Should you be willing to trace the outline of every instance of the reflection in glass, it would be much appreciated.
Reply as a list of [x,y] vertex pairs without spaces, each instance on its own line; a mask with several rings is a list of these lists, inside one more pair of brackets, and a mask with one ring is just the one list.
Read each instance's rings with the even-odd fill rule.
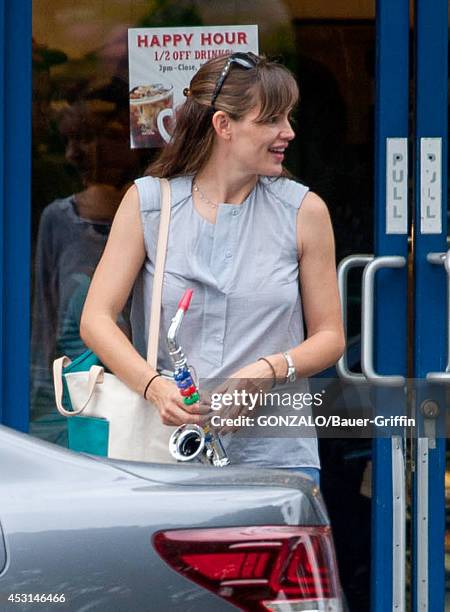
[[[302,2],[242,0],[238,3],[215,0],[123,0],[113,3],[90,1],[48,0],[33,3],[33,32],[36,39],[33,46],[33,249],[35,253],[32,335],[32,433],[64,444],[64,426],[55,411],[50,367],[54,358],[65,354],[73,358],[84,350],[78,331],[81,310],[92,273],[104,247],[110,224],[123,191],[150,161],[151,150],[129,150],[127,27],[144,27],[235,24],[258,24],[261,52],[280,58],[296,74],[302,99],[295,114],[296,139],[288,149],[287,167],[294,175],[326,200],[335,226],[338,260],[353,252],[372,253],[373,163],[374,2],[367,20],[358,20],[346,6],[347,20],[321,18],[328,10],[319,2],[305,20]],[[341,575],[350,610],[369,610],[370,536],[370,448],[345,440],[327,440],[321,450],[323,469],[322,486],[331,516]],[[350,279],[349,327],[355,349],[351,368],[358,369],[360,278]],[[143,113],[143,123],[150,123]]]
[[56,128],[64,143],[65,162],[71,167],[81,187],[68,195],[63,193],[44,208],[39,220],[35,250],[34,269],[35,273],[32,334],[32,382],[31,405],[32,430],[50,439],[65,443],[65,422],[54,411],[53,387],[51,377],[51,363],[56,356],[67,355],[71,360],[86,350],[79,334],[79,325],[83,306],[91,278],[104,248],[113,218],[124,192],[135,176],[139,174],[139,154],[129,148],[127,86],[115,78],[104,86],[94,89],[88,84],[77,84],[68,90],[64,98],[52,102],[50,109]]

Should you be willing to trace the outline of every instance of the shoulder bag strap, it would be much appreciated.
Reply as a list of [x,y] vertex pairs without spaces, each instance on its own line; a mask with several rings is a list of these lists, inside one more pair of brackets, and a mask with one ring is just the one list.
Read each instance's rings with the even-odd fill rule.
[[161,311],[162,293],[163,279],[167,248],[171,210],[171,197],[170,184],[167,179],[160,179],[161,197],[161,210],[154,277],[149,324],[149,332],[147,352],[147,361],[152,368],[156,370],[157,364]]

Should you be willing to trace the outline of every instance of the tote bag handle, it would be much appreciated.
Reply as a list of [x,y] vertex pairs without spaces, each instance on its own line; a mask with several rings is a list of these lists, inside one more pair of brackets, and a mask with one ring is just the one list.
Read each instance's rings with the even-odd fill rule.
[[65,416],[70,417],[78,415],[82,413],[90,401],[97,383],[103,383],[104,373],[104,367],[97,365],[92,365],[89,371],[87,398],[77,410],[66,410],[63,405],[62,401],[63,395],[63,368],[71,364],[71,360],[65,356],[54,360],[53,366],[53,373],[55,397],[58,411]]
[[156,370],[157,364],[158,349],[160,330],[161,308],[163,280],[167,249],[171,210],[171,194],[169,181],[166,179],[160,179],[161,199],[161,209],[155,268],[149,323],[149,331],[147,353],[147,361],[152,368]]

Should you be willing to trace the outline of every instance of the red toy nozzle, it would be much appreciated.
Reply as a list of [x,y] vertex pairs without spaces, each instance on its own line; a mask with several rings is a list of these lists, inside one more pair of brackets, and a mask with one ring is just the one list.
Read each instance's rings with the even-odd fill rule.
[[188,310],[193,293],[193,289],[187,289],[184,293],[178,305],[178,309],[182,309],[185,313]]

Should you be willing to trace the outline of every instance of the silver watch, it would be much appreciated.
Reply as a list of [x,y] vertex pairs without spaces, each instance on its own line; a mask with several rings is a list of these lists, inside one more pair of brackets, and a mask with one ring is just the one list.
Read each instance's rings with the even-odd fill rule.
[[292,358],[288,352],[284,352],[282,353],[287,363],[288,368],[287,375],[284,383],[289,383],[287,382],[294,383],[296,380],[297,376],[295,367]]

